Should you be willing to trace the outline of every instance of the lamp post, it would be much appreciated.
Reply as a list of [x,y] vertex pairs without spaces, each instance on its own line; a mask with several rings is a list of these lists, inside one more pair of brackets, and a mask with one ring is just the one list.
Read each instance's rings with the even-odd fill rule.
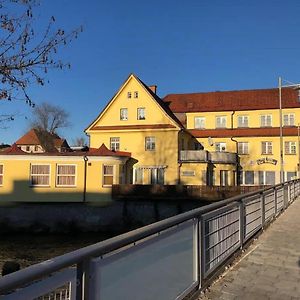
[[[282,83],[283,80],[280,76],[278,79],[279,100],[279,114],[280,128],[279,132],[280,138],[280,183],[284,183],[284,162],[283,143],[283,129],[282,110],[282,88],[285,87],[289,87],[293,88],[297,90],[300,90],[300,84],[298,84],[294,83],[284,80],[290,84],[284,85]],[[300,152],[299,143],[299,125],[298,127],[298,147],[299,159],[298,164],[300,161],[300,155],[299,150]],[[298,96],[299,98],[300,101],[300,92]]]

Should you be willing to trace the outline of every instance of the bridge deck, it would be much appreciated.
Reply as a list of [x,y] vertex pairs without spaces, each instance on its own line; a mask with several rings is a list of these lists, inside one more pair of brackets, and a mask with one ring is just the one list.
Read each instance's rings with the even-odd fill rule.
[[298,199],[273,223],[266,230],[248,249],[248,250],[238,263],[231,268],[217,281],[210,287],[208,292],[198,299],[204,300],[213,299],[240,299],[244,300],[267,299],[278,299],[282,300],[291,299],[300,299],[300,199]]

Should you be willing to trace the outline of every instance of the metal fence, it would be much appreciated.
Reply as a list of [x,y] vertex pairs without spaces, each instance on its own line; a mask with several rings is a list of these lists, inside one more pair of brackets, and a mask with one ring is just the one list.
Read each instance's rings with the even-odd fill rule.
[[202,288],[207,280],[213,276],[220,267],[225,265],[230,257],[244,246],[260,230],[269,223],[284,210],[300,195],[300,180],[295,180],[257,191],[241,195],[181,214],[116,237],[55,258],[27,268],[6,276],[0,279],[0,299],[10,300],[27,299],[51,300],[98,299],[102,300],[127,299],[182,299],[193,292]]

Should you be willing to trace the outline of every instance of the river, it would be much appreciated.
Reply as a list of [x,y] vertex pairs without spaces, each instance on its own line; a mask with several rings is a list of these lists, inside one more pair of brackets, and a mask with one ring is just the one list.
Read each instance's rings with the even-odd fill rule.
[[112,235],[100,233],[81,233],[77,234],[20,234],[0,235],[0,274],[4,261],[13,260],[17,262],[24,268],[31,265],[72,251],[101,241],[111,237]]

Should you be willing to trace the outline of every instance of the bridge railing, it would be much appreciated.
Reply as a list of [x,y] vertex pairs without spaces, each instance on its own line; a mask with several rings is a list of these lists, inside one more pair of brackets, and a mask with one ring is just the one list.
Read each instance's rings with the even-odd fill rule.
[[223,266],[227,263],[229,258],[236,253],[264,227],[283,211],[300,195],[300,180],[295,180],[264,189],[234,197],[172,217],[116,237],[43,262],[3,277],[0,281],[0,299],[10,300],[25,299],[101,299],[181,299],[199,289]]

